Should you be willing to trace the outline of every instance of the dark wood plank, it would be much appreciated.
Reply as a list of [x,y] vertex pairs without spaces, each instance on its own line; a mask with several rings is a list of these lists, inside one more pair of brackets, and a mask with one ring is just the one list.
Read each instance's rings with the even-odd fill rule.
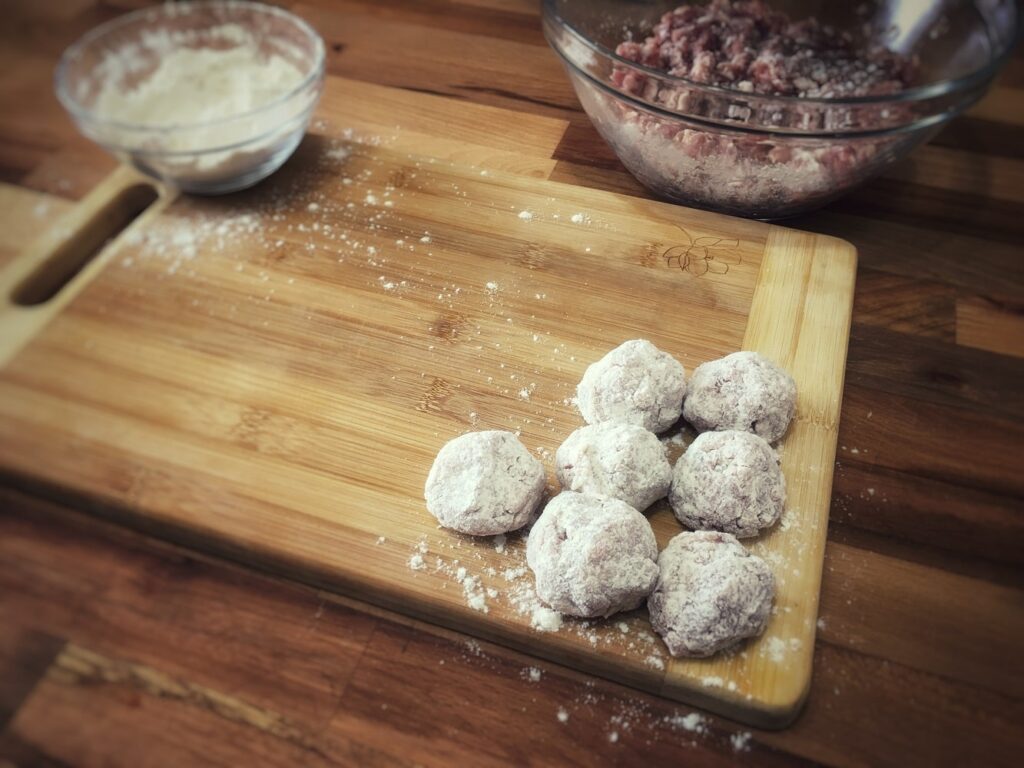
[[10,624],[0,634],[0,725],[0,732],[32,691],[64,646],[63,640],[41,632],[23,629],[9,617]]
[[[940,301],[929,296],[929,289],[925,288],[915,301],[907,299],[905,311],[897,306],[885,312],[872,312],[871,321],[853,325],[848,356],[847,383],[940,405],[973,410],[980,414],[1019,420],[1024,417],[1024,395],[1015,384],[1024,376],[1024,360],[953,344],[944,337],[936,340],[932,331],[918,328],[910,332],[881,327],[883,323],[904,328],[929,324],[927,320],[915,320],[920,304]],[[944,328],[938,309],[926,315]],[[886,321],[885,315],[911,318],[894,323]]]
[[1019,420],[1000,418],[995,414],[982,413],[972,408],[957,408],[879,391],[848,382],[844,396],[844,411],[840,426],[838,460],[898,471],[1019,498],[1024,495],[1024,478],[1019,474],[1019,456],[1006,448],[1010,445],[1024,445],[1024,426]]

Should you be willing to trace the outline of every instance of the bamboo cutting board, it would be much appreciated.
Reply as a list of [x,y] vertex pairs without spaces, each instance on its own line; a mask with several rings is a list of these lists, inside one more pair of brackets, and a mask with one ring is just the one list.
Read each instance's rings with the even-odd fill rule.
[[[7,303],[0,314],[0,467],[140,527],[600,675],[765,726],[781,726],[793,719],[808,689],[854,281],[855,252],[846,242],[764,224],[423,157],[377,140],[326,132],[310,137],[281,173],[255,190],[224,199],[177,199],[166,191],[56,297],[30,308]],[[709,661],[679,661],[669,658],[642,611],[589,625],[567,620],[555,631],[540,631],[521,537],[474,540],[439,529],[422,504],[422,486],[435,453],[448,440],[470,429],[511,429],[545,461],[581,420],[569,400],[585,368],[623,340],[646,337],[693,369],[698,363],[740,349],[759,350],[792,371],[800,391],[797,417],[781,447],[790,496],[782,524],[749,546],[771,562],[779,588],[776,613],[764,637]],[[32,247],[9,260],[0,273],[4,295],[35,301],[24,280],[51,252],[71,252],[77,238],[97,240],[95,221],[139,203],[138,178],[119,170]],[[649,515],[661,546],[681,530],[663,501]],[[669,444],[675,458],[689,436],[682,434]],[[26,215],[12,204],[7,217]]]

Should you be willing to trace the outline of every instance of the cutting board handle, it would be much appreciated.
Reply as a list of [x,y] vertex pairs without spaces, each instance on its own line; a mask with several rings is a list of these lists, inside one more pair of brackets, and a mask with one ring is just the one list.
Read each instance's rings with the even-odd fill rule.
[[126,234],[156,214],[172,200],[176,193],[125,166],[119,166],[84,198],[5,266],[0,273],[0,366],[4,365],[95,277],[118,249]]

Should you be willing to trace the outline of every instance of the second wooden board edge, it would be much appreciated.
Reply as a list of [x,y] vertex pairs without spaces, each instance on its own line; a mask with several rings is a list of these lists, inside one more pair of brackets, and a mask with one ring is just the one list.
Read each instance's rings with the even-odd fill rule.
[[798,563],[797,587],[788,589],[790,599],[802,594],[786,613],[776,615],[765,634],[797,645],[781,667],[752,654],[745,663],[754,680],[754,693],[749,698],[726,690],[708,691],[684,661],[673,661],[666,671],[662,693],[674,699],[701,705],[719,713],[763,728],[776,729],[787,727],[799,715],[810,688],[817,616],[854,293],[857,258],[855,246],[839,239],[772,226],[769,233],[742,348],[760,352],[790,371],[798,385],[797,413],[780,451],[783,470],[788,480],[787,512],[797,515],[796,531],[775,530],[751,548],[780,555],[783,562]]

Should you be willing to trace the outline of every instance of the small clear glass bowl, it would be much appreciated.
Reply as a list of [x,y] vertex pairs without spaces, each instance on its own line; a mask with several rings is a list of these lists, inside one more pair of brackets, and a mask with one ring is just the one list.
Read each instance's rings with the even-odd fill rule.
[[[274,172],[287,160],[301,141],[323,88],[325,55],[323,40],[304,20],[277,7],[239,0],[169,4],[130,13],[93,29],[64,52],[56,70],[55,87],[58,98],[84,135],[147,175],[191,193],[221,194],[249,187]],[[102,87],[112,81],[125,90],[136,88],[153,74],[164,55],[178,47],[223,50],[254,42],[260,54],[281,56],[302,72],[298,85],[259,107],[218,119],[142,124],[106,119],[95,111]],[[246,36],[240,40],[239,27]]]
[[861,40],[882,41],[893,50],[919,58],[920,84],[893,95],[835,99],[816,99],[763,95],[696,83],[616,56],[616,46],[628,38],[641,42],[664,13],[684,4],[684,0],[543,0],[543,22],[546,39],[561,58],[585,112],[628,170],[645,186],[661,197],[685,204],[759,219],[785,218],[818,208],[872,177],[932,136],[942,125],[982,97],[1009,54],[1018,35],[1018,12],[1014,0],[881,0],[847,3],[823,3],[818,0],[770,0],[770,6],[796,20],[812,16]]

